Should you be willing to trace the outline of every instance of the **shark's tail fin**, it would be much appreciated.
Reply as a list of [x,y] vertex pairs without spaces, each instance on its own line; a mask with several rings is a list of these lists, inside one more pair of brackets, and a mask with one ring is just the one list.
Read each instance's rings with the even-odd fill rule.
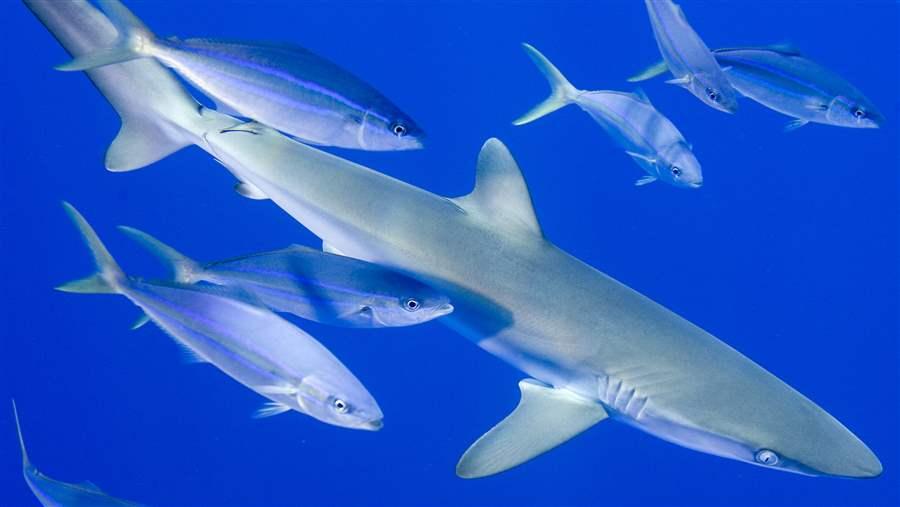
[[100,1],[108,17],[86,1],[23,0],[27,6],[76,60],[61,67],[67,70],[87,68],[86,74],[113,106],[121,117],[122,127],[106,153],[105,166],[109,171],[129,171],[149,165],[197,141],[198,126],[203,120],[198,104],[170,72],[152,58],[145,58],[132,61],[126,65],[97,66],[139,57],[151,49],[153,37],[149,30],[125,7],[115,0]]
[[20,423],[19,416],[17,410],[16,404],[14,398],[12,402],[14,417],[16,423],[16,427],[21,450],[23,466],[24,467],[30,466],[30,462],[25,445]]
[[120,226],[119,229],[141,244],[162,260],[170,265],[173,272],[174,279],[181,283],[192,283],[196,280],[196,276],[204,270],[200,264],[149,234],[134,228],[126,226]]
[[525,125],[573,102],[580,92],[565,77],[547,58],[531,45],[523,42],[523,47],[525,51],[548,81],[551,88],[551,95],[541,103],[513,122],[514,125]]
[[56,66],[56,70],[67,71],[80,71],[87,70],[132,60],[148,56],[148,51],[156,38],[146,25],[118,0],[100,0],[99,3],[102,9],[117,30],[118,36],[111,46],[99,49],[75,58],[67,63]]
[[69,203],[63,201],[63,206],[81,233],[85,242],[90,250],[98,269],[96,273],[87,277],[69,282],[57,287],[59,291],[78,293],[119,293],[122,285],[126,282],[125,275],[112,257],[91,226],[77,210]]

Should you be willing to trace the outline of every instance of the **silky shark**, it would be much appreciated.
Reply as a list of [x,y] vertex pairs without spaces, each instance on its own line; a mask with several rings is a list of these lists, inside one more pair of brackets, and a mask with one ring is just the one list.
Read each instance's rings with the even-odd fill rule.
[[[391,267],[435,286],[453,300],[456,311],[442,319],[487,351],[512,364],[528,376],[519,386],[523,397],[513,412],[466,450],[457,467],[459,477],[474,478],[501,472],[546,452],[605,419],[616,419],[685,447],[770,468],[812,475],[871,477],[881,474],[881,463],[865,444],[827,412],[743,355],[695,325],[556,247],[542,234],[524,178],[508,149],[498,140],[488,140],[478,157],[475,190],[460,198],[446,198],[296,142],[267,127],[242,121],[199,106],[167,71],[153,61],[141,60],[88,71],[89,77],[122,116],[124,126],[107,153],[106,165],[110,170],[137,169],[192,143],[216,157],[242,182],[268,198],[342,254]],[[75,58],[115,39],[115,31],[102,14],[83,1],[25,0],[38,17]]]

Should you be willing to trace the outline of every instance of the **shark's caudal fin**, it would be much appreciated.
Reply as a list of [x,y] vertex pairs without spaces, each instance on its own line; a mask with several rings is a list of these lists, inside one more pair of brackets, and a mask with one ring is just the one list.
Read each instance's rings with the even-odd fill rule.
[[111,46],[97,50],[75,58],[67,63],[56,66],[56,70],[67,71],[82,71],[132,60],[148,56],[147,51],[154,41],[155,37],[146,25],[118,0],[99,0],[99,4],[118,32],[118,36]]
[[195,275],[202,272],[203,268],[195,261],[154,237],[144,232],[134,228],[126,226],[120,226],[119,229],[127,235],[141,244],[166,263],[170,265],[175,281],[182,283],[193,283],[195,281]]
[[513,122],[514,125],[525,125],[571,103],[580,92],[565,77],[547,58],[531,45],[523,42],[523,47],[526,53],[532,60],[540,71],[547,79],[551,88],[551,95],[541,103]]
[[22,0],[25,4],[57,39],[64,48],[77,59],[62,67],[68,70],[91,68],[85,73],[116,110],[122,121],[122,127],[106,153],[105,166],[109,171],[129,171],[149,165],[196,141],[198,137],[190,135],[202,117],[198,113],[199,105],[171,73],[155,60],[148,58],[133,61],[125,65],[95,66],[105,63],[140,56],[132,50],[138,47],[145,48],[152,36],[143,24],[120,3],[109,0],[101,2],[112,22],[87,1]]
[[19,441],[21,450],[23,467],[27,467],[31,464],[29,459],[24,441],[23,434],[21,428],[19,416],[17,411],[17,407],[14,398],[12,404],[15,422]]
[[455,200],[462,208],[481,215],[501,226],[511,226],[530,231],[538,236],[543,235],[535,213],[528,188],[520,169],[509,151],[503,143],[497,139],[491,138],[484,144],[479,154],[477,165],[475,187],[471,193]]
[[609,416],[600,404],[566,391],[545,386],[529,379],[520,382],[521,398],[519,404],[512,413],[476,441],[463,455],[456,468],[457,475],[463,478],[479,478],[502,472],[525,462],[558,446]]
[[90,276],[61,285],[56,289],[64,292],[83,293],[118,293],[126,279],[124,274],[85,218],[69,203],[63,201],[63,206],[79,230],[94,259],[98,272]]

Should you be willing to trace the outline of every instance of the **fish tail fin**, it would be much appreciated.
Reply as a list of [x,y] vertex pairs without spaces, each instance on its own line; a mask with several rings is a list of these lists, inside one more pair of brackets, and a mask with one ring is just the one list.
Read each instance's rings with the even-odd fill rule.
[[148,27],[118,0],[100,0],[99,3],[102,9],[118,32],[118,36],[111,46],[97,50],[75,58],[67,63],[56,66],[57,71],[82,71],[128,61],[148,56],[150,48],[156,38]]
[[81,214],[68,202],[63,202],[63,206],[81,233],[86,244],[90,250],[98,269],[96,273],[87,277],[69,282],[55,288],[63,292],[82,293],[98,293],[102,294],[119,293],[126,280],[125,275],[99,238],[94,230]]
[[570,83],[565,77],[547,58],[531,45],[523,42],[523,47],[526,53],[536,65],[538,69],[547,79],[551,88],[551,93],[549,97],[512,123],[517,126],[527,124],[573,102],[581,92]]
[[173,272],[174,279],[181,283],[193,283],[196,279],[196,275],[202,272],[203,268],[195,261],[149,234],[134,228],[126,226],[120,226],[119,229],[127,235],[138,242],[152,253],[168,264],[169,264]]
[[30,465],[30,461],[27,452],[21,427],[18,413],[16,404],[14,399],[12,399],[12,404],[15,422],[22,455],[23,466],[26,466]]
[[632,76],[627,79],[628,82],[641,82],[655,77],[667,71],[668,67],[666,61],[662,60],[647,67],[638,73]]

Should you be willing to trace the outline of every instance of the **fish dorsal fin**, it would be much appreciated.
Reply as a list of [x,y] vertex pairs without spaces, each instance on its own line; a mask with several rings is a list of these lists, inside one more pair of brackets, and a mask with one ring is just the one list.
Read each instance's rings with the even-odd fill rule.
[[457,465],[456,474],[464,478],[477,478],[491,475],[510,469],[552,449],[565,442],[606,418],[608,414],[600,404],[566,390],[549,387],[530,379],[519,381],[521,396],[519,404],[512,413],[476,441],[464,454]]
[[649,98],[645,92],[642,88],[636,88],[632,94],[635,98],[644,103],[648,105],[653,106]]
[[452,200],[466,211],[484,216],[497,223],[527,230],[539,236],[543,235],[536,216],[530,194],[521,171],[509,150],[499,139],[492,138],[485,143],[480,152],[477,163],[475,187],[471,194]]
[[85,480],[77,484],[83,489],[94,492],[101,493],[103,492],[98,486],[90,481]]

